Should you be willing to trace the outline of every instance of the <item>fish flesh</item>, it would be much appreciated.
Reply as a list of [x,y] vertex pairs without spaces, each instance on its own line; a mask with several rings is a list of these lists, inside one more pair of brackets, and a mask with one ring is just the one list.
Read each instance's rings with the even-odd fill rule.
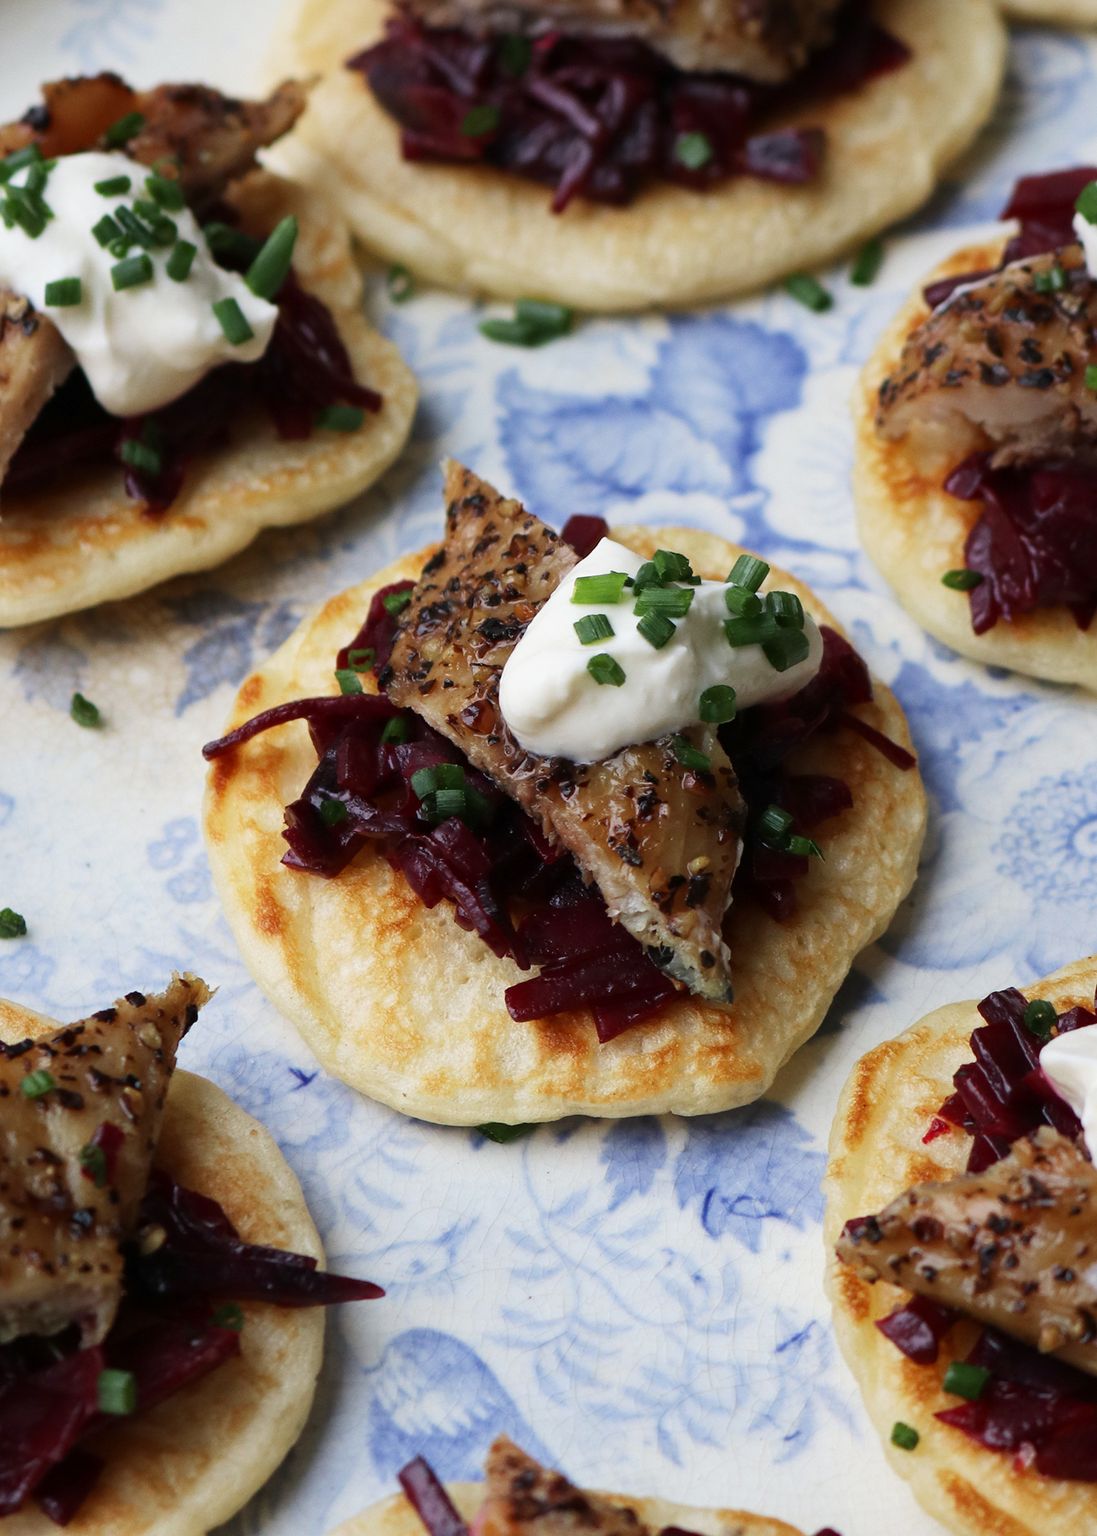
[[502,1435],[491,1445],[486,1462],[485,1501],[471,1528],[476,1536],[649,1536],[650,1528],[632,1511],[574,1487],[561,1473],[546,1469]]
[[26,298],[0,288],[0,480],[5,473],[26,434],[42,409],[75,367],[74,354],[50,320],[38,313]]

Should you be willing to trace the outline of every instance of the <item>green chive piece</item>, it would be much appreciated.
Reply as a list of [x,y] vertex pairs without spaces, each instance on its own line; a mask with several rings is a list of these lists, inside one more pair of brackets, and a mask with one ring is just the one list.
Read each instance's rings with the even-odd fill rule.
[[650,587],[659,587],[662,583],[657,568],[652,560],[643,563],[631,582],[635,594],[639,594],[644,589]]
[[52,214],[39,196],[25,188],[7,185],[3,207],[5,220],[9,227],[16,223],[32,239],[38,239]]
[[774,641],[781,632],[771,614],[764,611],[757,616],[746,618],[733,618],[725,621],[724,630],[728,643],[734,648],[763,644]]
[[123,462],[140,472],[154,477],[159,476],[163,468],[162,455],[156,448],[145,442],[137,439],[125,439],[119,451],[119,455]]
[[125,258],[130,250],[132,242],[120,231],[118,237],[112,240],[108,247],[110,254],[119,259]]
[[501,343],[526,347],[536,347],[563,336],[570,330],[573,320],[573,311],[566,307],[549,301],[533,299],[520,299],[516,302],[514,318],[489,318],[480,323],[479,331],[487,339]]
[[434,796],[433,817],[439,823],[454,817],[463,817],[467,807],[467,797],[465,787],[439,789]]
[[784,848],[785,852],[801,857],[813,857],[822,859],[824,857],[821,847],[812,839],[798,835],[788,836]]
[[20,1085],[21,1092],[24,1097],[33,1100],[43,1097],[52,1091],[57,1087],[56,1079],[48,1070],[38,1069],[27,1074],[23,1079]]
[[116,148],[124,145],[137,135],[145,125],[145,118],[143,114],[135,111],[125,115],[109,127],[103,135],[103,141],[109,147]]
[[346,434],[359,430],[364,422],[365,414],[362,408],[345,404],[337,403],[325,407],[318,411],[314,419],[317,429]]
[[883,263],[885,252],[884,244],[878,237],[867,242],[861,249],[854,261],[850,273],[850,282],[857,286],[870,286],[878,275]]
[[356,671],[361,672],[369,671],[373,667],[376,657],[375,649],[371,647],[349,648],[347,655],[348,665]]
[[793,823],[792,815],[778,806],[771,804],[763,813],[758,822],[758,836],[767,847],[782,848],[790,834]]
[[626,573],[616,572],[609,572],[602,574],[576,577],[570,599],[573,604],[586,605],[619,604],[627,578]]
[[211,1321],[215,1326],[236,1332],[240,1332],[244,1325],[244,1315],[240,1306],[232,1301],[217,1308],[212,1314]]
[[245,281],[250,290],[258,297],[269,301],[274,299],[281,288],[289,272],[298,235],[298,220],[292,215],[288,215],[279,222],[268,237],[245,275]]
[[716,685],[702,691],[699,701],[699,718],[703,723],[720,724],[729,722],[735,718],[737,708],[735,688],[724,685]]
[[405,717],[397,716],[387,721],[381,734],[381,741],[385,744],[401,744],[407,741],[410,731],[409,723]]
[[102,716],[98,707],[79,692],[74,692],[70,704],[70,714],[75,723],[84,728],[98,728],[102,723]]
[[763,601],[757,594],[741,587],[727,586],[724,593],[726,607],[733,616],[743,618],[755,618],[763,612]]
[[112,285],[115,291],[121,291],[152,281],[154,274],[151,258],[143,252],[120,261],[111,267],[111,275]]
[[104,1369],[99,1373],[97,1387],[98,1408],[102,1413],[119,1417],[133,1414],[137,1406],[137,1387],[135,1375],[129,1371],[113,1369]]
[[983,583],[984,579],[983,575],[976,571],[964,568],[947,571],[941,578],[942,585],[952,590],[962,592],[968,592],[975,589]]
[[0,160],[0,182],[5,182],[20,170],[41,163],[43,159],[39,145],[32,143],[14,152]]
[[155,244],[154,230],[141,219],[130,208],[119,204],[114,211],[114,217],[130,241],[148,250]]
[[1097,180],[1087,185],[1076,200],[1075,209],[1086,221],[1092,224],[1097,224]]
[[1084,377],[1085,386],[1088,390],[1097,392],[1097,364],[1091,364],[1086,367]]
[[348,813],[346,803],[333,796],[326,796],[321,800],[318,808],[321,820],[326,827],[331,828],[347,819]]
[[101,217],[92,228],[92,233],[99,245],[105,248],[122,237],[122,232],[120,227],[110,214]]
[[703,132],[691,132],[678,135],[674,145],[674,159],[685,168],[692,170],[700,170],[712,160],[714,152],[711,141]]
[[913,1451],[919,1443],[920,1438],[919,1431],[898,1420],[892,1428],[890,1439],[892,1444],[906,1451]]
[[339,684],[341,695],[354,695],[361,694],[363,690],[361,682],[356,671],[351,668],[340,668],[335,670],[335,676]]
[[619,687],[625,683],[626,675],[619,663],[607,653],[600,653],[587,661],[587,670],[597,684]]
[[131,179],[128,175],[119,175],[94,183],[94,190],[99,194],[105,197],[111,197],[122,196],[130,192],[132,184]]
[[682,766],[692,771],[706,773],[711,770],[711,761],[708,755],[696,748],[683,737],[677,736],[672,739],[671,747],[675,757]]
[[1035,291],[1043,294],[1060,292],[1066,287],[1066,275],[1063,269],[1056,265],[1046,271],[1035,274],[1033,284]]
[[500,115],[498,106],[490,103],[481,103],[471,108],[461,120],[460,131],[463,136],[473,138],[482,137],[494,131],[498,126]]
[[525,347],[533,347],[541,344],[544,338],[536,334],[532,328],[514,319],[491,317],[481,322],[478,328],[480,334],[488,340],[503,344]]
[[635,599],[634,612],[639,616],[652,612],[658,612],[673,618],[684,618],[688,613],[695,595],[694,589],[690,587],[671,586],[667,587],[644,587]]
[[79,305],[82,301],[82,282],[79,276],[52,280],[46,284],[44,292],[45,305],[53,307],[71,307]]
[[655,612],[647,612],[639,620],[636,631],[657,650],[662,649],[673,637],[676,632],[676,625],[661,613]]
[[800,599],[794,594],[781,591],[774,591],[767,594],[765,600],[767,609],[781,628],[803,629],[805,620],[804,612]]
[[24,917],[9,907],[0,908],[0,940],[7,940],[24,936],[27,932],[27,925]]
[[388,271],[386,279],[386,285],[389,296],[395,304],[402,304],[406,302],[413,296],[415,289],[414,279],[409,269],[401,264],[393,264]]
[[96,1188],[104,1188],[107,1183],[107,1166],[106,1157],[102,1147],[93,1143],[89,1143],[82,1148],[79,1154],[78,1160],[86,1176],[94,1182]]
[[506,1144],[516,1141],[536,1129],[535,1124],[526,1124],[510,1125],[492,1122],[481,1125],[476,1128],[480,1135],[489,1140],[498,1144]]
[[240,346],[253,338],[254,333],[237,300],[231,297],[227,297],[212,303],[212,310],[220,325],[226,340],[233,346]]
[[603,614],[585,615],[574,623],[573,628],[582,645],[589,645],[613,637],[615,632],[609,618]]
[[182,186],[177,179],[154,173],[146,177],[145,186],[150,197],[161,207],[170,211],[181,211],[185,206],[185,194]]
[[197,251],[196,245],[186,240],[179,240],[173,249],[167,261],[165,269],[169,278],[174,281],[180,283],[186,280],[190,274]]
[[745,553],[737,559],[726,580],[728,585],[756,593],[770,572],[770,564],[754,556]]
[[813,312],[821,313],[830,309],[833,304],[833,298],[815,277],[806,273],[795,273],[786,278],[783,285],[787,294]]
[[256,238],[223,222],[213,221],[203,227],[203,233],[211,253],[218,259],[252,263],[261,248],[262,242]]
[[991,1372],[984,1367],[960,1361],[952,1361],[948,1367],[942,1383],[944,1392],[962,1397],[970,1401],[976,1401],[981,1398],[991,1377]]
[[1024,1010],[1023,1019],[1024,1026],[1037,1038],[1044,1041],[1049,1039],[1058,1019],[1058,1014],[1053,1004],[1043,999],[1036,999],[1029,1002]]
[[499,40],[499,60],[504,71],[513,78],[518,78],[526,73],[532,58],[532,45],[527,37],[510,33]]
[[652,561],[662,582],[684,582],[696,585],[701,579],[695,576],[689,559],[678,552],[656,549]]
[[404,591],[386,594],[382,599],[383,606],[389,615],[395,617],[405,609],[411,601],[412,589],[410,588]]
[[763,653],[770,664],[777,672],[782,673],[807,659],[810,652],[810,643],[807,635],[801,630],[790,629],[786,628],[779,631],[775,637],[762,642]]
[[458,764],[443,763],[430,767],[422,768],[413,773],[410,781],[413,791],[421,801],[441,789],[463,789],[465,785],[465,776],[463,768]]

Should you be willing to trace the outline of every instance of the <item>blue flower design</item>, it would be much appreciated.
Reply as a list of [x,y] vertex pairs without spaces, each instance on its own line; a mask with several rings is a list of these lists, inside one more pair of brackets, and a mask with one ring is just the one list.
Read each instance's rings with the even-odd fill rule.
[[296,627],[300,616],[294,607],[285,603],[270,605],[245,601],[224,592],[202,590],[184,599],[173,600],[169,605],[176,619],[181,623],[203,628],[204,633],[182,654],[188,680],[176,700],[175,713],[180,716],[192,705],[207,697],[223,684],[237,685],[252,668],[257,647],[263,655],[280,645]]
[[664,1166],[667,1155],[666,1138],[658,1119],[642,1118],[637,1120],[615,1122],[602,1140],[599,1157],[606,1170],[606,1178],[613,1191],[609,1209],[613,1210],[630,1198],[647,1194],[652,1187],[657,1173]]
[[1018,882],[1035,901],[1061,907],[1091,906],[1097,883],[1097,762],[1056,776],[1041,779],[1017,801],[994,848],[1001,874]]

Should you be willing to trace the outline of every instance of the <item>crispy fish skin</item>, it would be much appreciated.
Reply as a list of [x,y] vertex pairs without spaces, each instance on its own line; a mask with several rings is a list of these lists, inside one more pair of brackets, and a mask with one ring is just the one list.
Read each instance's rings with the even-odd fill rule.
[[1081,1146],[1044,1126],[1032,1136],[1016,1142],[1009,1155],[982,1172],[914,1186],[878,1214],[845,1230],[837,1246],[838,1257],[869,1283],[883,1279],[1013,1335],[1046,1353],[1053,1352],[1094,1375],[1097,1367],[1097,1172]]
[[[1011,263],[1000,272],[972,283],[934,310],[906,341],[897,369],[880,385],[876,429],[888,440],[921,435],[955,462],[976,448],[990,447],[995,465],[1021,464],[1059,456],[1097,461],[1097,395],[1085,386],[1085,373],[1097,343],[1097,284],[1089,276],[1081,248],[1075,244],[1060,251]],[[1057,272],[1063,273],[1063,287],[1044,291]]]
[[804,65],[813,51],[829,41],[839,0],[404,0],[401,8],[430,26],[469,26],[488,33],[534,32],[562,28],[572,35],[634,39],[648,44],[684,70],[727,71],[772,84],[786,80]]
[[490,1447],[486,1463],[485,1501],[473,1526],[477,1536],[649,1536],[650,1528],[631,1510],[615,1505],[600,1496],[582,1492],[560,1473],[546,1469],[511,1442],[506,1436],[499,1436]]
[[[113,1322],[122,1293],[123,1260],[119,1244],[132,1237],[154,1156],[178,1044],[211,994],[205,984],[193,975],[176,976],[164,994],[148,997],[134,991],[108,1008],[40,1039],[0,1048],[0,1327],[0,1344],[27,1333],[49,1335],[78,1324],[85,1347],[102,1341]],[[80,1158],[102,1126],[115,1126],[124,1136],[112,1160],[111,1177],[96,1177]],[[49,1072],[56,1086],[40,1096],[28,1097],[22,1086],[33,1072]]]
[[415,710],[536,819],[549,839],[571,851],[584,875],[598,886],[612,916],[647,947],[654,961],[693,992],[718,1003],[731,1001],[730,956],[721,931],[741,850],[745,809],[734,772],[711,727],[697,726],[682,734],[711,757],[712,773],[698,774],[679,765],[668,738],[629,747],[602,762],[580,765],[525,752],[507,729],[497,703],[501,670],[531,619],[577,559],[560,537],[515,501],[505,499],[462,466],[449,462],[446,471],[447,530],[444,547],[429,561],[403,615],[382,684],[396,703]]
[[34,309],[26,298],[0,288],[0,480],[34,420],[75,365],[74,355],[53,324]]

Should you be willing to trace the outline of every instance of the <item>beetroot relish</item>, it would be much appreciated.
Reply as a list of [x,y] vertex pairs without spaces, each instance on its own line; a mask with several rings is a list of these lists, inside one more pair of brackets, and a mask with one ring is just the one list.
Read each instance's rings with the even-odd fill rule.
[[[819,128],[764,127],[774,113],[803,101],[851,92],[876,76],[899,67],[910,57],[905,45],[876,25],[860,3],[851,3],[840,18],[836,38],[790,85],[775,88],[727,73],[682,71],[644,43],[627,39],[577,38],[553,32],[531,39],[482,37],[459,28],[429,28],[401,14],[388,21],[384,39],[348,61],[348,67],[362,73],[381,106],[400,124],[403,158],[464,163],[484,162],[552,187],[554,212],[561,213],[575,197],[616,205],[629,204],[646,184],[659,179],[701,189],[741,174],[794,185],[813,181],[821,168],[826,139]],[[704,135],[705,163],[688,165],[681,144],[692,135]],[[467,121],[471,112],[484,124],[474,132]]]
[[135,1247],[127,1256],[126,1293],[113,1328],[102,1345],[81,1350],[75,1329],[46,1340],[27,1335],[0,1347],[0,1517],[18,1512],[32,1497],[55,1525],[68,1525],[94,1487],[105,1463],[80,1443],[112,1421],[98,1410],[98,1379],[104,1368],[133,1373],[140,1415],[241,1352],[238,1320],[225,1320],[209,1307],[212,1300],[262,1300],[278,1306],[328,1305],[383,1295],[376,1285],[318,1271],[315,1258],[245,1244],[218,1202],[175,1184],[166,1174],[154,1173],[140,1211],[139,1231],[163,1231],[163,1241],[144,1254]]

